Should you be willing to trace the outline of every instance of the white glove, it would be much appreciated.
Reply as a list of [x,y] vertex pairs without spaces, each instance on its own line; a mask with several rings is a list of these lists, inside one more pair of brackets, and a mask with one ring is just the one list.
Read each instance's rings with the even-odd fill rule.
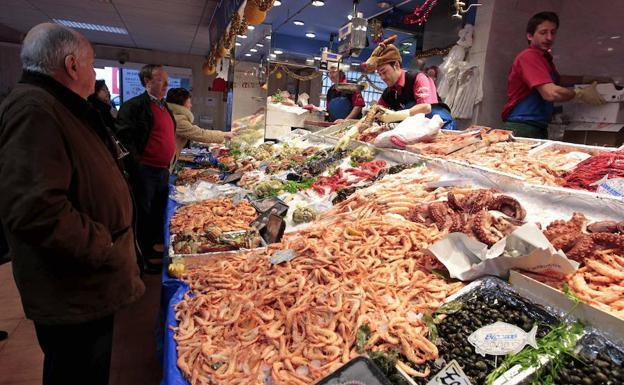
[[386,123],[399,122],[404,120],[410,116],[410,110],[406,109],[397,111],[393,111],[383,107],[379,108],[384,112],[379,119],[383,122]]
[[352,139],[356,137],[359,133],[358,125],[357,124],[353,126],[340,138],[335,147],[335,149],[340,150],[345,150],[349,144]]
[[598,82],[594,81],[590,86],[582,88],[575,88],[575,97],[574,99],[590,105],[600,105],[606,103],[605,99],[599,94],[596,88]]

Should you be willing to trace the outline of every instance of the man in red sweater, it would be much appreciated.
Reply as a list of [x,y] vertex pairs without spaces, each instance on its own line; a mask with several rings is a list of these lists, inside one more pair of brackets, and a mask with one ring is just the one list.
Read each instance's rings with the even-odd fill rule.
[[168,195],[169,167],[176,150],[175,137],[175,120],[165,101],[168,85],[168,75],[161,65],[149,65],[143,67],[139,74],[140,80],[146,91],[142,94],[123,103],[118,115],[116,127],[118,136],[130,153],[128,168],[137,206],[137,237],[142,256],[140,263],[147,273],[158,272],[149,262],[149,258],[162,258],[162,252],[155,250],[155,246],[163,243],[164,220]]

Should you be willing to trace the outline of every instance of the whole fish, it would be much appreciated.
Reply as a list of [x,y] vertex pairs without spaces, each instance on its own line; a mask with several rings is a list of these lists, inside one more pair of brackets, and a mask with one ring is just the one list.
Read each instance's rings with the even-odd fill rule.
[[537,331],[537,324],[527,333],[517,326],[504,322],[499,321],[494,323],[480,328],[475,331],[468,337],[468,341],[474,346],[477,353],[485,356],[486,354],[493,355],[505,355],[511,353],[515,354],[522,350],[527,344],[537,349],[536,335]]

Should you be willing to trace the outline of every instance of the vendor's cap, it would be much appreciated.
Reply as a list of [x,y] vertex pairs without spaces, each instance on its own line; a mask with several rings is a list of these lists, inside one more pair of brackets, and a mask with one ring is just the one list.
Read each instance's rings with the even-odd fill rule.
[[402,59],[400,53],[398,49],[395,45],[391,44],[397,39],[397,35],[393,35],[380,43],[373,51],[369,58],[362,66],[366,72],[371,72],[375,71],[378,67],[384,64],[395,62],[397,61],[401,63]]

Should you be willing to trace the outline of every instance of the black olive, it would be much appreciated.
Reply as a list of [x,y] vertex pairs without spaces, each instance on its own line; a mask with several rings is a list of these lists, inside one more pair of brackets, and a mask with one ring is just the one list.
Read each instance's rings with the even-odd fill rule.
[[594,362],[594,365],[601,368],[607,368],[611,365],[610,364],[609,362],[598,359],[597,358]]
[[570,382],[573,384],[580,384],[581,382],[581,378],[575,375],[571,375],[569,378]]
[[583,377],[582,380],[582,384],[585,385],[592,385],[593,383],[592,379],[588,377]]
[[479,361],[475,363],[475,367],[480,370],[483,371],[485,371],[487,368],[487,364],[483,361]]
[[605,374],[601,373],[597,373],[595,376],[596,379],[602,383],[604,383],[608,382],[609,379]]

